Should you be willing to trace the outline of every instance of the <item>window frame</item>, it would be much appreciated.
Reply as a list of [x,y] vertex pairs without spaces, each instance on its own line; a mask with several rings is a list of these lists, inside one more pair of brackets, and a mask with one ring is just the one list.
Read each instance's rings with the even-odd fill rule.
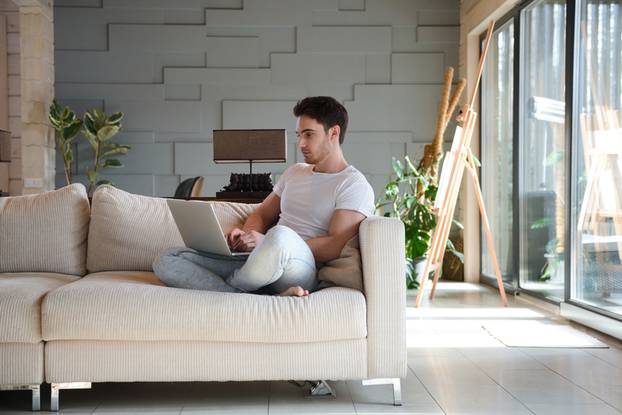
[[[520,173],[524,149],[520,141],[521,127],[520,122],[521,102],[524,102],[521,90],[523,53],[521,15],[524,10],[541,0],[527,0],[520,3],[497,21],[496,27],[500,28],[512,19],[514,23],[513,101],[514,109],[512,117],[513,126],[512,130],[513,160],[512,180],[513,236],[511,244],[514,254],[512,264],[512,282],[504,281],[506,290],[517,295],[523,292],[555,305],[564,302],[622,322],[622,316],[571,298],[578,276],[573,276],[577,271],[577,256],[574,249],[579,233],[573,224],[577,221],[578,163],[578,127],[577,118],[579,82],[578,72],[580,53],[580,27],[581,11],[585,0],[566,0],[565,45],[565,129],[564,164],[568,178],[565,191],[566,211],[565,223],[566,229],[564,259],[564,297],[559,301],[536,292],[523,288],[520,283],[521,251],[520,231],[523,220],[520,209],[520,196],[525,186]],[[483,283],[497,287],[495,275],[484,275],[483,270],[483,238],[480,236],[480,275]],[[482,131],[484,122],[480,122],[479,129],[480,150],[485,148]],[[479,94],[479,108],[482,108],[483,87]],[[480,53],[485,34],[480,35]]]

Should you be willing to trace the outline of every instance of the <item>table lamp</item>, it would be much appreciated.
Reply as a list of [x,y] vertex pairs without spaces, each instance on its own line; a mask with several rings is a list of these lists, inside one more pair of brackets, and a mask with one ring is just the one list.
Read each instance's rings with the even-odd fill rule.
[[249,163],[249,174],[231,174],[229,185],[224,187],[222,191],[216,193],[216,197],[266,197],[272,190],[271,173],[259,174],[252,174],[253,163],[285,163],[287,159],[287,138],[285,129],[252,129],[248,130],[234,129],[227,130],[213,130],[213,158],[215,163]]

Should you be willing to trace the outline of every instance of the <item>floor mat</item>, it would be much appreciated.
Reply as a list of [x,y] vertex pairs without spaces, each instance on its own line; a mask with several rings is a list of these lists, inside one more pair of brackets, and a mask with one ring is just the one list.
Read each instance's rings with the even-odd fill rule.
[[482,326],[485,331],[508,347],[577,348],[609,348],[606,344],[591,336],[576,329],[569,325],[565,325],[535,321],[506,321],[500,322],[488,323]]

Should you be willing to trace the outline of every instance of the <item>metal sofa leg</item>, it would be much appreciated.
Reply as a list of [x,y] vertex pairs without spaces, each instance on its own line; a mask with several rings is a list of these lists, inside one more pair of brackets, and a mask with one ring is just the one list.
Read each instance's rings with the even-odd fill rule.
[[40,385],[32,385],[32,411],[40,411],[41,404],[40,393]]
[[40,411],[40,384],[14,385],[4,385],[0,384],[0,391],[7,390],[32,390],[32,411]]
[[364,386],[375,385],[380,385],[391,384],[393,387],[393,394],[394,406],[402,406],[401,387],[401,378],[378,378],[376,379],[371,379],[363,380],[362,382]]
[[320,380],[315,382],[309,382],[311,386],[309,392],[309,396],[314,397],[329,397],[336,398],[336,391],[329,384],[326,380]]
[[312,380],[300,381],[291,380],[287,382],[295,385],[300,388],[304,390],[305,396],[307,398],[336,398],[336,392],[334,388],[325,380],[310,381]]
[[59,391],[62,389],[91,389],[91,382],[72,382],[68,383],[51,383],[51,397],[50,410],[55,412],[59,411]]

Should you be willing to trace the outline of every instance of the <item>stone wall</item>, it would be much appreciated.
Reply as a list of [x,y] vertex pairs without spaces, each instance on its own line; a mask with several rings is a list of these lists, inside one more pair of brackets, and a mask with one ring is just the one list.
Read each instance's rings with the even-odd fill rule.
[[54,96],[54,34],[52,8],[48,5],[40,4],[34,1],[25,1],[20,7],[20,39],[21,61],[21,151],[23,186],[23,194],[35,193],[55,189],[55,152],[54,131],[49,124],[47,117],[47,112]]
[[12,139],[11,146],[10,163],[0,163],[0,190],[14,194],[21,194],[22,190],[21,153],[21,92],[20,63],[19,9],[17,5],[10,0],[0,0],[0,6],[1,32],[0,36],[3,40],[2,48],[3,60],[7,64],[2,66],[3,74],[1,75],[4,87],[0,99],[2,103],[0,114],[0,128],[10,131]]
[[[54,59],[53,10],[49,2],[34,0],[17,0],[13,2],[6,0],[0,2],[0,11],[6,21],[7,57],[7,82],[8,108],[1,118],[8,115],[8,125],[2,127],[12,131],[12,152],[8,170],[9,191],[11,195],[35,193],[54,189],[55,163],[54,135],[47,119],[47,110],[54,96]],[[0,187],[6,179],[5,173],[0,166]]]

